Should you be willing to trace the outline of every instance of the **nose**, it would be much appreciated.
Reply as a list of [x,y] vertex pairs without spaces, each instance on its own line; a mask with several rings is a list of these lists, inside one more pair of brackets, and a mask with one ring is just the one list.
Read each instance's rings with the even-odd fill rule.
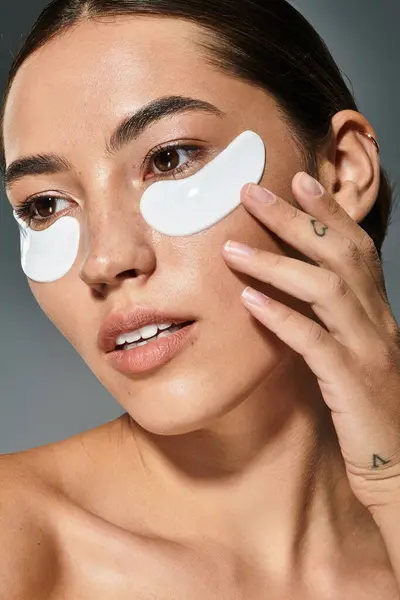
[[84,257],[80,269],[80,277],[88,286],[103,296],[107,289],[119,286],[123,280],[130,278],[147,277],[155,270],[156,260],[151,242],[149,229],[143,218],[137,210],[134,214],[130,209],[129,214],[121,208],[103,209],[96,207],[96,209],[89,212],[83,225],[81,237]]

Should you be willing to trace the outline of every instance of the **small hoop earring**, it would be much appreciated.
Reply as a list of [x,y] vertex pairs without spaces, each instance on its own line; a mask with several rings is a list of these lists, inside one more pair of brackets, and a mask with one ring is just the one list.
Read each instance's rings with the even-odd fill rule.
[[378,154],[380,154],[380,147],[377,140],[369,133],[362,131],[360,131],[358,132],[367,137],[373,142],[376,147]]

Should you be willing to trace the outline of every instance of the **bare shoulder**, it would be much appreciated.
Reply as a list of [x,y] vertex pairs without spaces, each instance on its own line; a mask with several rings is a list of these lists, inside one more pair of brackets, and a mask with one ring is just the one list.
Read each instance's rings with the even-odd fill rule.
[[42,511],[36,511],[36,504],[45,497],[45,489],[29,470],[28,465],[24,465],[22,457],[16,455],[0,455],[0,597],[9,600],[21,600],[29,597],[33,600],[37,598],[46,598],[53,585],[56,567],[53,563],[55,559],[54,546],[50,530],[47,526]]
[[[87,563],[88,573],[86,579],[90,577],[93,561],[98,552],[99,544],[103,544],[113,536],[121,546],[136,550],[140,544],[132,534],[119,526],[114,504],[103,506],[102,497],[106,498],[110,480],[105,473],[112,473],[115,465],[113,447],[117,451],[121,433],[121,419],[115,420],[66,439],[24,451],[0,455],[0,600],[50,600],[64,595],[59,585],[66,585],[64,574],[68,572],[71,579],[78,578],[75,561],[70,565],[69,556],[80,556],[82,570]],[[110,555],[108,568],[115,563],[115,557]],[[104,550],[104,556],[100,556],[103,565],[109,553]],[[122,561],[121,553],[117,552],[118,560]]]
[[21,518],[28,518],[31,523],[35,514],[35,508],[41,512],[40,507],[53,501],[61,496],[74,498],[76,488],[86,482],[88,474],[93,467],[93,461],[101,457],[102,440],[107,437],[109,430],[118,426],[119,419],[62,440],[25,450],[6,454],[0,454],[0,508],[0,523],[6,510],[15,510],[18,514],[22,505],[25,511]]
[[59,533],[56,523],[60,514],[59,507],[64,503],[67,507],[84,504],[85,496],[91,488],[90,475],[93,471],[93,461],[101,454],[99,449],[104,446],[103,441],[109,437],[109,432],[119,428],[119,419],[63,440],[30,449],[7,454],[0,454],[0,599],[15,600],[30,600],[51,598],[51,589],[56,585],[59,569],[58,565]]
[[15,600],[30,600],[51,598],[52,591],[59,577],[58,555],[59,543],[57,528],[55,522],[59,505],[64,501],[74,503],[82,493],[82,481],[87,481],[86,476],[89,467],[91,450],[96,448],[96,441],[107,428],[107,424],[66,439],[34,448],[8,454],[0,454],[0,599]]

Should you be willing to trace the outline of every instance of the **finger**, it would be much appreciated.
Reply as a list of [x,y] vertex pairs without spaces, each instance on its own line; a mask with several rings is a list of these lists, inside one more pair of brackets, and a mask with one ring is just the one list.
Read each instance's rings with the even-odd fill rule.
[[[397,397],[399,379],[393,370],[393,358],[387,350],[386,344],[382,341],[373,348],[372,359],[363,362],[361,358],[352,354],[317,323],[282,303],[266,297],[251,288],[246,288],[242,296],[243,302],[251,314],[291,348],[302,356],[311,370],[316,376],[325,402],[332,412],[333,423],[340,434],[341,447],[345,459],[353,465],[359,465],[364,473],[367,467],[366,458],[366,442],[383,456],[400,458],[399,447],[399,415]],[[354,448],[350,454],[345,450],[350,447]]]
[[320,267],[314,266],[299,260],[229,241],[225,246],[224,251],[225,260],[234,268],[262,282],[267,283],[298,299],[309,303],[315,313],[327,327],[330,332],[339,342],[353,351],[360,354],[378,341],[377,329],[369,318],[359,300],[341,277]]
[[[247,209],[272,231],[285,241],[318,264],[339,275],[348,285],[359,299],[366,312],[375,325],[380,329],[389,319],[388,303],[378,291],[376,283],[357,245],[351,238],[345,237],[332,226],[320,221],[277,196],[275,203],[269,203],[265,201],[269,193],[258,186],[253,185],[254,195],[247,193],[242,193],[242,202]],[[333,217],[326,212],[327,219],[333,221]],[[324,210],[320,207],[320,214]]]
[[[291,348],[302,356],[319,381],[327,386],[333,383],[339,372],[343,374],[349,367],[348,352],[333,336],[317,323],[284,304],[264,295],[252,288],[245,288],[241,300],[252,315]],[[332,411],[338,407],[331,406]]]
[[[332,227],[342,235],[353,241],[364,258],[366,268],[375,282],[378,289],[386,294],[382,265],[375,245],[372,239],[347,212],[323,187],[320,183],[312,178],[306,173],[300,172],[295,175],[292,181],[292,191],[297,202],[304,208],[306,213],[312,214],[318,220],[322,219],[326,225]],[[322,188],[322,193],[320,196],[311,194],[303,187],[302,183],[304,175],[317,183]],[[343,193],[353,198],[355,206],[356,205],[358,196],[356,183],[352,181],[345,181],[343,185]]]

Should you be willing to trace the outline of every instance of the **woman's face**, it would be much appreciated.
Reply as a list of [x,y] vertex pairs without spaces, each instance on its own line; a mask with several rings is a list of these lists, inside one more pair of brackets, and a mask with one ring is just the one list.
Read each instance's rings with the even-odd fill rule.
[[[89,367],[124,409],[144,428],[155,433],[181,433],[195,430],[230,411],[254,390],[287,358],[289,349],[252,318],[239,299],[243,288],[249,284],[305,312],[298,301],[229,269],[223,258],[222,247],[229,238],[280,253],[284,245],[241,206],[210,229],[189,237],[167,237],[151,229],[140,214],[139,202],[144,190],[159,178],[172,179],[175,167],[191,160],[190,152],[177,153],[168,171],[168,157],[162,155],[143,170],[144,158],[154,147],[176,141],[203,148],[205,157],[197,161],[194,154],[191,166],[177,178],[193,175],[229,145],[243,130],[257,131],[266,145],[267,161],[261,184],[292,202],[291,181],[296,172],[303,169],[302,158],[272,98],[264,92],[231,76],[219,73],[205,61],[193,41],[199,31],[193,24],[173,19],[139,17],[86,22],[60,36],[32,55],[19,70],[11,90],[5,113],[4,136],[7,165],[18,158],[40,154],[57,154],[69,162],[72,168],[66,172],[26,176],[15,182],[7,193],[14,208],[27,197],[45,193],[62,199],[56,204],[38,204],[38,218],[51,214],[49,207],[78,218],[81,228],[80,252],[74,266],[64,277],[52,283],[29,282],[33,293],[45,313],[82,356]],[[152,372],[129,376],[112,368],[96,344],[100,325],[110,312],[135,310],[138,306],[186,316],[197,321],[194,340],[168,363]],[[113,155],[105,153],[108,138],[122,120],[155,99],[177,94],[209,102],[225,113],[224,117],[196,110],[164,117]],[[43,228],[39,222],[31,228]]]

